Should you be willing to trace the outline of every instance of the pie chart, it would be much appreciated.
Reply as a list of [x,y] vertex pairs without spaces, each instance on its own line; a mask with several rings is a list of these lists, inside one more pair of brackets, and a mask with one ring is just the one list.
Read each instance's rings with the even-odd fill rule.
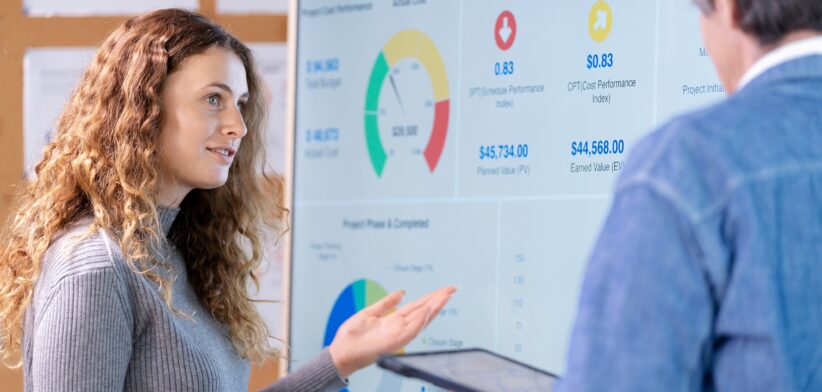
[[330,345],[334,338],[339,327],[349,318],[359,311],[372,304],[378,301],[387,295],[387,291],[379,284],[369,279],[362,279],[354,282],[345,287],[336,300],[329,317],[326,328],[323,343],[323,347]]

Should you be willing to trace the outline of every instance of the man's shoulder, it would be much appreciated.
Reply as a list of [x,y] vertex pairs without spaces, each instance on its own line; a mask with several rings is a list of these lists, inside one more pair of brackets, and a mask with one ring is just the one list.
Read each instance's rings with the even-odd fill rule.
[[[673,159],[689,161],[693,164],[710,164],[714,170],[737,170],[742,172],[759,170],[762,165],[779,165],[786,154],[794,151],[794,143],[802,142],[801,138],[818,134],[822,129],[818,108],[822,106],[822,70],[817,78],[792,78],[791,75],[802,75],[789,70],[805,63],[810,60],[797,60],[770,71],[740,91],[717,103],[673,118],[636,143],[633,149],[637,158],[634,163],[645,163],[636,167],[647,173],[653,167],[659,167],[661,162]],[[810,159],[819,155],[810,153]]]
[[657,155],[658,159],[674,154],[691,155],[712,158],[742,158],[728,153],[740,149],[752,150],[763,146],[752,143],[766,143],[769,147],[762,153],[777,147],[778,142],[790,139],[794,134],[779,134],[780,131],[816,132],[822,128],[818,114],[822,101],[822,56],[810,56],[791,61],[774,67],[752,81],[744,88],[723,100],[707,107],[677,116],[665,123],[637,144],[637,150],[664,149],[666,153]]
[[745,89],[714,105],[674,118],[638,142],[633,147],[617,186],[617,190],[640,184],[648,185],[669,196],[676,198],[696,216],[713,207],[749,178],[756,178],[759,174],[786,171],[797,166],[818,164],[822,151],[822,147],[810,146],[798,149],[822,130],[817,108],[822,106],[822,97],[818,94],[796,94],[797,88],[786,78],[784,83],[761,84],[755,88]]
[[[681,193],[683,189],[690,189],[710,187],[721,188],[728,179],[720,174],[722,165],[717,165],[717,161],[722,155],[724,140],[733,139],[732,134],[735,128],[733,116],[728,116],[731,104],[727,100],[712,106],[674,118],[639,140],[632,146],[626,163],[617,184],[617,190],[641,184],[667,189],[664,193]],[[712,184],[705,184],[708,175],[715,175],[710,180]]]
[[711,106],[673,118],[645,137],[639,140],[632,148],[624,170],[617,184],[617,191],[637,185],[648,186],[671,199],[676,199],[680,206],[694,216],[723,198],[736,179],[748,170],[754,170],[750,164],[757,148],[750,148],[753,143],[761,143],[751,139],[751,121],[762,121],[754,118],[757,111],[751,109],[751,99],[742,99],[731,97]]
[[[731,96],[713,105],[674,117],[637,142],[634,151],[649,159],[643,159],[654,165],[660,161],[672,157],[681,158],[697,157],[701,158],[735,146],[733,141],[745,135],[749,128],[746,123],[761,123],[762,119],[776,118],[773,111],[758,110],[760,105],[770,105],[765,100],[766,94],[749,95],[743,96]],[[723,157],[719,153],[716,157]]]

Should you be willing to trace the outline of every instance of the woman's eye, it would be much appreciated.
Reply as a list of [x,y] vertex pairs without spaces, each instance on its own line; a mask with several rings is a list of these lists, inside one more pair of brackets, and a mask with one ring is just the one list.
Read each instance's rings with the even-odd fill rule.
[[215,95],[214,95],[207,97],[207,103],[213,106],[219,106],[220,100],[219,96]]

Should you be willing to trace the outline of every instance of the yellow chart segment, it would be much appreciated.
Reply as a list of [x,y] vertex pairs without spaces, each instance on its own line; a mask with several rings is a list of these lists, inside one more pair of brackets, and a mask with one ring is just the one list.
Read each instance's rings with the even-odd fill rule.
[[389,67],[396,65],[401,60],[407,58],[414,58],[418,60],[428,72],[433,88],[434,100],[438,102],[449,98],[447,78],[444,64],[433,41],[420,31],[416,30],[404,30],[394,35],[385,45],[383,49],[384,54]]

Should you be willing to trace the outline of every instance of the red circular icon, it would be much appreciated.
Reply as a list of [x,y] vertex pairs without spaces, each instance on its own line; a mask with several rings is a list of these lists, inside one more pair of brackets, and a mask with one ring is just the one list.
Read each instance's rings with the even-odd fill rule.
[[509,49],[513,45],[516,35],[517,26],[514,16],[511,12],[506,10],[499,15],[496,21],[494,33],[497,46],[504,51]]

